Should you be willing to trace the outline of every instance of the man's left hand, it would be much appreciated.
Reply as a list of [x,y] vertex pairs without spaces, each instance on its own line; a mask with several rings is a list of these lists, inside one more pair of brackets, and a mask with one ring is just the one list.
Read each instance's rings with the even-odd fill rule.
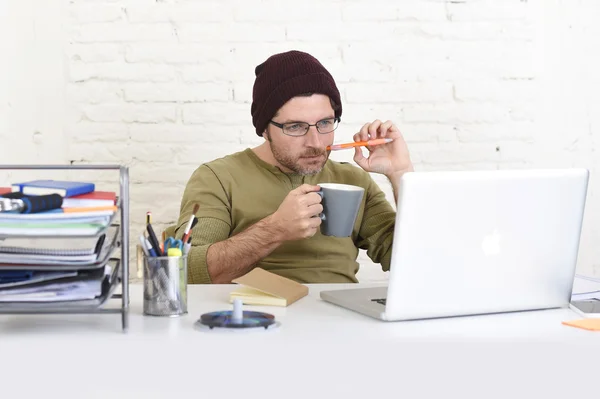
[[368,157],[363,156],[362,147],[355,147],[354,161],[362,168],[368,172],[378,173],[383,174],[390,179],[400,174],[414,170],[410,157],[407,145],[403,137],[398,128],[394,125],[392,121],[381,122],[380,120],[376,120],[371,123],[365,124],[360,131],[353,136],[354,142],[371,140],[383,138],[392,138],[393,142],[372,146],[368,146],[367,149],[369,153]]

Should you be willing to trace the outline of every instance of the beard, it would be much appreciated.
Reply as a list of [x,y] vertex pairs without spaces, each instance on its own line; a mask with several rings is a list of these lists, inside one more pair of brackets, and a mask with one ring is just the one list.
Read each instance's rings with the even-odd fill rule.
[[[289,154],[280,148],[270,140],[271,150],[274,157],[279,163],[279,164],[296,173],[304,176],[307,175],[314,175],[320,172],[324,166],[327,160],[329,155],[328,151],[312,147],[307,148],[302,154],[295,156]],[[306,159],[306,157],[320,157],[313,159]]]

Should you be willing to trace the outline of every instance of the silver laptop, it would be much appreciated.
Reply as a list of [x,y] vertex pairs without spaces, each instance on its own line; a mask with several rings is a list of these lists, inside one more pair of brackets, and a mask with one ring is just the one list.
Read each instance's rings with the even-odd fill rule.
[[404,174],[400,184],[388,287],[327,290],[320,293],[322,300],[383,320],[395,321],[569,307],[576,267],[588,182],[588,169],[564,169],[560,170],[514,170],[415,172]]

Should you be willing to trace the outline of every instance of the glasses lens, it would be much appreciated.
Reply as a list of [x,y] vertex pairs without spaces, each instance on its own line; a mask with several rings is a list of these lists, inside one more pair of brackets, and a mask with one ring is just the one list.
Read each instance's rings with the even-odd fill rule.
[[286,134],[293,136],[300,136],[305,134],[308,129],[308,124],[306,123],[289,123],[283,125],[283,129]]
[[338,125],[338,120],[334,118],[330,119],[328,119],[320,121],[317,123],[317,128],[320,133],[329,133],[336,129]]

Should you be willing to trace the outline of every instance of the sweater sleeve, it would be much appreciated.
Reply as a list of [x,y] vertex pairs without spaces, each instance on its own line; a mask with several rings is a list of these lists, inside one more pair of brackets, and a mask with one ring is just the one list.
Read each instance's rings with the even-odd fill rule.
[[192,284],[204,284],[211,283],[206,260],[206,255],[209,245],[229,238],[231,227],[231,210],[229,198],[219,179],[210,167],[202,164],[192,175],[185,188],[181,203],[180,214],[175,231],[175,237],[181,239],[192,214],[194,207],[197,203],[199,207],[196,215],[199,221],[192,230],[191,248],[188,257],[188,282]]
[[379,263],[384,271],[388,271],[390,267],[391,253],[396,213],[392,206],[376,182],[371,179],[365,194],[367,195],[363,217],[356,244],[358,248],[366,250],[369,257],[374,263]]
[[[229,226],[221,220],[206,217],[198,219],[198,223],[192,230],[192,245],[188,254],[188,284],[210,284],[212,283],[208,270],[206,256],[208,249],[213,243],[225,240],[229,237]],[[176,237],[180,239],[182,238],[185,227],[177,229]]]
[[177,224],[177,229],[188,222],[192,214],[195,204],[200,205],[195,215],[199,218],[208,217],[218,219],[231,226],[231,202],[229,196],[224,187],[222,182],[212,168],[207,165],[202,165],[194,171],[187,184],[182,197],[180,209],[180,215]]

